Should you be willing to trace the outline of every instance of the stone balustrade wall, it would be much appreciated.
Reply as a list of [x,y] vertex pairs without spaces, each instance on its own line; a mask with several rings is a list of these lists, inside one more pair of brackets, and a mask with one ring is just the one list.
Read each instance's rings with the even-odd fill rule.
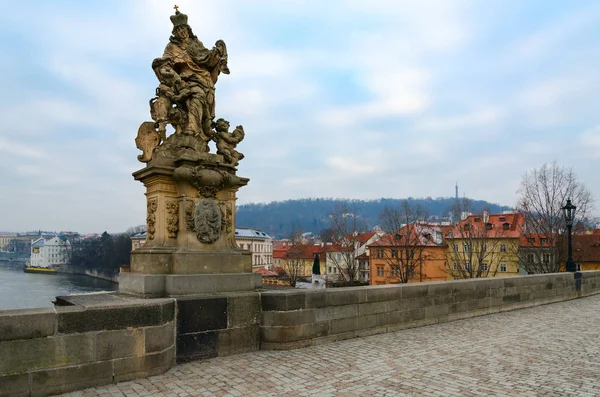
[[429,283],[312,290],[280,290],[155,299],[139,299],[116,294],[99,294],[80,296],[58,297],[55,308],[0,311],[0,396],[42,396],[164,373],[177,361],[181,362],[263,349],[289,349],[438,323],[572,299],[600,293],[600,271],[579,272]]
[[161,374],[173,365],[175,357],[175,299],[157,299],[152,301],[118,302],[88,306],[73,305],[42,309],[0,311],[0,396],[45,396],[110,383]]
[[572,299],[600,292],[600,270],[577,273],[565,273],[427,283],[362,287],[319,290],[300,290],[270,291],[261,293],[261,349],[291,349],[351,338],[388,332],[505,311]]

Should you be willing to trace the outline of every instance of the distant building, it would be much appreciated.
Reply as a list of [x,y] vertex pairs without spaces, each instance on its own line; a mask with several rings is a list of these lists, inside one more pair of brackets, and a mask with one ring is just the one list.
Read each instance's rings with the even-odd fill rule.
[[270,269],[273,264],[273,239],[264,232],[257,229],[240,227],[235,229],[235,234],[236,242],[239,248],[250,251],[252,254],[252,264],[253,270],[257,270],[261,268]]
[[64,265],[68,262],[71,245],[68,239],[64,237],[54,236],[48,236],[44,237],[41,237],[36,240],[32,241],[31,247],[30,266],[32,267],[47,268]]
[[11,242],[16,238],[16,234],[12,234],[4,233],[0,235],[0,252],[6,252],[10,251]]
[[443,241],[444,227],[438,224],[432,224],[416,222],[404,226],[393,234],[386,234],[376,241],[369,244],[370,257],[369,255],[370,270],[369,283],[373,285],[400,283],[404,281],[412,282],[443,281],[447,279],[447,273],[445,268],[447,247]]
[[135,250],[141,247],[146,243],[147,234],[146,232],[143,232],[136,234],[131,237],[132,245],[132,250]]
[[582,271],[593,270],[600,270],[600,229],[594,229],[593,234],[577,235],[573,235],[573,258],[577,265],[578,269]]
[[486,211],[481,214],[472,214],[466,213],[457,224],[451,227],[444,238],[448,246],[447,257],[448,279],[483,277],[514,276],[518,275],[520,267],[519,250],[522,232],[525,226],[525,214],[506,211],[501,214],[490,214]]

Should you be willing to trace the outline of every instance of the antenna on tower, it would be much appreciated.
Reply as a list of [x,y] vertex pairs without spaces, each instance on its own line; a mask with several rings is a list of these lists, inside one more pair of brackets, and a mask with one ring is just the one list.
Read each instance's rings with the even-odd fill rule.
[[459,187],[457,182],[456,181],[455,190],[455,197],[457,201],[459,198]]

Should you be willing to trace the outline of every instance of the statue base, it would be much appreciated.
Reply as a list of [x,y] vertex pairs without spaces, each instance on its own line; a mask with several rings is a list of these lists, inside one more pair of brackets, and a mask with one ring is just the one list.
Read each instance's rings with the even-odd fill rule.
[[130,273],[121,273],[119,290],[124,293],[150,297],[179,296],[240,291],[250,291],[261,287],[261,275],[252,273],[251,253],[238,247],[235,238],[235,203],[237,190],[248,183],[248,178],[237,177],[235,167],[224,162],[222,156],[198,151],[193,146],[195,138],[185,135],[171,135],[146,167],[134,173],[134,178],[142,182],[146,188],[146,204],[147,238],[145,244],[131,253]]
[[163,297],[176,297],[192,295],[209,294],[233,292],[253,291],[262,287],[261,275],[256,273],[233,273],[211,274],[154,274],[132,273],[121,273],[119,283],[119,292],[148,298]]

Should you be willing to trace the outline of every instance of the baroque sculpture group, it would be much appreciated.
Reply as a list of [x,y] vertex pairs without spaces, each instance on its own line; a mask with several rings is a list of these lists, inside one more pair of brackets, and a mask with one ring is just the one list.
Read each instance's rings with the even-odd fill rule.
[[[150,113],[152,121],[143,122],[138,131],[136,146],[143,152],[137,159],[147,165],[132,175],[146,186],[147,222],[147,239],[144,246],[133,251],[131,257],[131,272],[121,280],[120,289],[131,293],[150,294],[145,285],[151,274],[157,281],[153,295],[167,295],[206,292],[201,287],[190,289],[190,276],[196,275],[201,285],[212,288],[219,275],[236,274],[241,283],[237,289],[253,289],[255,281],[251,269],[251,259],[248,252],[238,249],[235,240],[235,203],[237,190],[248,183],[249,179],[237,176],[237,165],[244,156],[235,147],[244,137],[243,126],[238,126],[230,133],[229,122],[222,118],[215,119],[215,85],[220,74],[229,74],[227,46],[219,39],[210,50],[196,37],[188,23],[188,16],[177,10],[170,18],[173,25],[172,34],[162,57],[152,60],[152,68],[158,80],[155,97],[150,100]],[[216,153],[210,153],[209,144],[212,140],[216,146]],[[169,125],[173,130],[172,134],[167,132]],[[181,275],[186,275],[187,281],[180,279]]]
[[245,156],[241,153],[235,150],[236,146],[244,137],[243,126],[237,126],[230,134],[228,121],[222,118],[215,121],[215,85],[221,73],[229,74],[227,49],[224,41],[218,40],[212,49],[207,49],[193,33],[186,15],[176,10],[176,14],[171,16],[173,31],[162,57],[153,60],[152,68],[159,82],[155,97],[150,100],[151,117],[155,122],[143,122],[139,130],[136,145],[144,153],[137,158],[144,163],[150,161],[156,149],[164,143],[168,146],[166,128],[168,124],[172,125],[176,134],[192,135],[196,141],[191,147],[201,152],[209,152],[208,143],[212,140],[216,143],[217,153],[223,157],[225,162],[235,166]]

